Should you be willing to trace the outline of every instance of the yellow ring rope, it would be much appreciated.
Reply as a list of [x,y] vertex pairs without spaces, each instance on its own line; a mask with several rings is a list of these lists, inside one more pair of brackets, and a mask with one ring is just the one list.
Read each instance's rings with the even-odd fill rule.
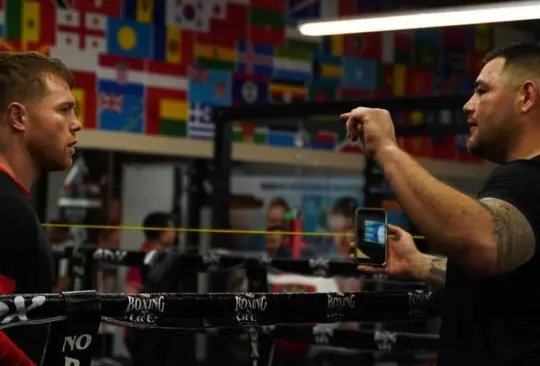
[[[300,234],[304,236],[317,237],[354,237],[354,234],[350,233],[309,232],[279,231],[258,230],[238,229],[225,229],[203,228],[175,227],[153,227],[135,226],[113,225],[98,225],[76,224],[56,224],[44,223],[42,227],[48,227],[99,230],[111,230],[134,231],[164,231],[171,230],[177,232],[212,233],[220,234],[243,235],[266,235],[271,234],[292,235],[296,235]],[[413,239],[425,239],[425,236],[414,235]]]

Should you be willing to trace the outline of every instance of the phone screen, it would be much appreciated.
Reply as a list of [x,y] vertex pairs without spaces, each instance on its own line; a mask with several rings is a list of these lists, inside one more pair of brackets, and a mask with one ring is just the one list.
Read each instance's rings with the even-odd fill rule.
[[386,211],[382,209],[362,208],[358,208],[356,212],[356,259],[358,263],[378,266],[382,266],[386,264],[387,250],[387,216]]

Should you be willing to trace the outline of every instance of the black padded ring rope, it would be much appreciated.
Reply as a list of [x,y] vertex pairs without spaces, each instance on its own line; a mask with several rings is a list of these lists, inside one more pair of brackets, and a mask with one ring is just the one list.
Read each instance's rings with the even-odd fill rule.
[[[300,293],[296,294],[250,293],[181,294],[175,293],[121,294],[103,294],[92,291],[82,291],[57,294],[17,294],[0,296],[0,328],[29,324],[40,324],[44,322],[57,322],[61,319],[66,319],[51,331],[56,337],[47,350],[45,366],[56,364],[65,357],[67,344],[70,359],[76,360],[81,366],[90,365],[89,349],[98,331],[99,321],[81,321],[87,313],[89,317],[96,315],[106,321],[110,320],[130,327],[190,329],[207,329],[213,327],[258,327],[265,325],[292,323],[332,323],[340,321],[376,321],[423,320],[434,317],[438,300],[435,293],[424,291],[386,291],[354,293]],[[306,337],[300,330],[284,332],[291,336]],[[284,329],[277,327],[274,332]]]

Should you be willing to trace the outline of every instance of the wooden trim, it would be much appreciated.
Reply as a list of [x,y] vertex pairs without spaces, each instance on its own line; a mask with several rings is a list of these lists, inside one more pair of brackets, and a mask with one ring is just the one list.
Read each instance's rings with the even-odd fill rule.
[[[129,133],[88,130],[78,133],[78,146],[85,148],[167,156],[176,157],[199,157],[208,158],[212,157],[213,151],[212,141],[160,136],[149,136]],[[233,159],[237,161],[256,163],[293,165],[355,171],[361,172],[366,164],[363,155],[351,154],[340,154],[334,152],[292,148],[280,148],[244,143],[234,143],[233,148]],[[434,175],[440,178],[466,178],[483,179],[494,167],[490,164],[468,164],[425,159],[417,159],[420,163]]]

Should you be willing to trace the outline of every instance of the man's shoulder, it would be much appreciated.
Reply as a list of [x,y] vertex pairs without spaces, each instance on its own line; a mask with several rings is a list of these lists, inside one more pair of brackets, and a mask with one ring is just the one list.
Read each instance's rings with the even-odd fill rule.
[[498,186],[505,185],[518,187],[522,186],[523,188],[531,186],[540,189],[540,185],[535,184],[540,178],[540,158],[536,159],[524,160],[515,160],[498,166],[485,178],[481,191],[488,189],[495,185]]

